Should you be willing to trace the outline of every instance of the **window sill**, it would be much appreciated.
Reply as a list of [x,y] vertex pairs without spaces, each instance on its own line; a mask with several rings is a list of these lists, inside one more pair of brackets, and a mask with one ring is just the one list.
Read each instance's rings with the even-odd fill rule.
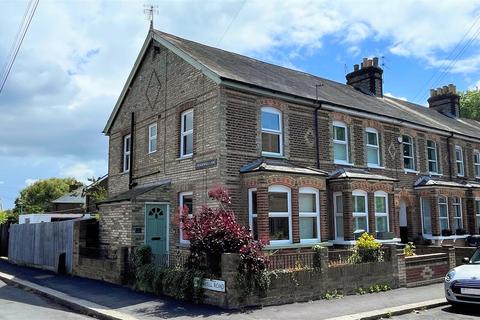
[[153,154],[157,152],[157,150],[149,152],[146,154],[149,155]]
[[429,172],[429,176],[443,177],[443,174],[439,173],[431,172]]
[[376,169],[386,169],[384,168],[386,167],[377,165],[371,164],[367,164],[368,169],[369,168]]
[[430,240],[452,240],[461,239],[465,239],[470,236],[470,234],[462,235],[443,236],[434,236],[425,234],[424,233],[423,238]]
[[179,157],[175,160],[181,161],[182,160],[192,159],[193,158],[193,154],[192,155],[188,155]]
[[273,158],[286,159],[286,157],[284,155],[280,154],[271,153],[267,152],[262,152],[261,155],[265,157]]
[[404,173],[406,174],[410,173],[418,175],[420,172],[421,171],[414,170],[404,169]]
[[353,165],[355,164],[346,162],[340,161],[334,161],[334,164],[338,165],[351,166],[355,166]]
[[307,243],[299,243],[279,244],[270,244],[265,246],[264,249],[265,250],[285,249],[306,248],[311,247],[315,245],[325,246],[329,246],[333,245],[329,242],[323,242],[315,241],[317,242]]

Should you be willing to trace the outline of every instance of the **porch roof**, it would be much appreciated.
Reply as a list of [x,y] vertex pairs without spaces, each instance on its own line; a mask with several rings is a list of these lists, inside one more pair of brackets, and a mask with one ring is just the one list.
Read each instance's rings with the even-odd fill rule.
[[312,175],[327,176],[327,172],[313,168],[306,167],[302,167],[294,165],[285,160],[273,159],[259,158],[245,165],[240,169],[240,173],[244,173],[264,171],[279,172]]
[[109,198],[103,201],[99,202],[99,204],[104,204],[108,203],[125,201],[129,201],[137,197],[158,187],[167,185],[171,184],[171,180],[169,179],[153,183],[141,185],[142,186],[137,186],[129,190]]
[[467,183],[460,183],[452,181],[450,181],[436,180],[429,176],[424,176],[420,178],[415,182],[414,186],[415,188],[428,187],[444,187],[463,188],[468,188],[472,186]]
[[379,174],[375,174],[365,170],[360,169],[346,168],[342,168],[334,171],[329,175],[328,180],[352,179],[374,180],[387,181],[394,182],[399,180]]

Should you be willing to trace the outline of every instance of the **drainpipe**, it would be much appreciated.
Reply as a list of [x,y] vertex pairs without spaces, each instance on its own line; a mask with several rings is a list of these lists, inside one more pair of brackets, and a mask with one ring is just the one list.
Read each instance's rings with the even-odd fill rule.
[[134,160],[133,162],[134,154],[134,127],[135,121],[134,112],[132,112],[131,115],[130,134],[130,152],[129,163],[130,161],[129,170],[129,189],[131,189],[134,187],[133,180],[133,172]]
[[318,90],[322,85],[317,83],[316,88],[316,103],[317,105],[314,110],[314,123],[315,137],[316,157],[316,168],[320,170],[319,144],[318,123],[318,110],[320,110],[322,106],[323,101],[318,100]]
[[447,138],[447,154],[448,158],[449,174],[449,180],[452,181],[452,165],[451,152],[450,139],[453,137],[454,133],[452,132],[450,132],[450,136],[448,137]]

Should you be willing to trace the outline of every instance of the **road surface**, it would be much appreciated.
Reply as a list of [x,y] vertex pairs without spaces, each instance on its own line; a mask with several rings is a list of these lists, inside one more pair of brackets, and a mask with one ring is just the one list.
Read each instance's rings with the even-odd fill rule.
[[417,311],[407,314],[399,316],[394,317],[391,319],[400,320],[479,320],[480,314],[480,304],[475,306],[471,306],[458,308],[453,308],[449,306],[445,306],[422,311]]

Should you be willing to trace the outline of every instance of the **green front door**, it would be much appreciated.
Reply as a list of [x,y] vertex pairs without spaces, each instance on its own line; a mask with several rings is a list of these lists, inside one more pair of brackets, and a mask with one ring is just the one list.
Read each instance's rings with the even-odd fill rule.
[[151,247],[152,253],[156,255],[165,254],[167,251],[167,234],[168,212],[168,204],[145,204],[145,216],[146,214],[145,223],[145,243]]

